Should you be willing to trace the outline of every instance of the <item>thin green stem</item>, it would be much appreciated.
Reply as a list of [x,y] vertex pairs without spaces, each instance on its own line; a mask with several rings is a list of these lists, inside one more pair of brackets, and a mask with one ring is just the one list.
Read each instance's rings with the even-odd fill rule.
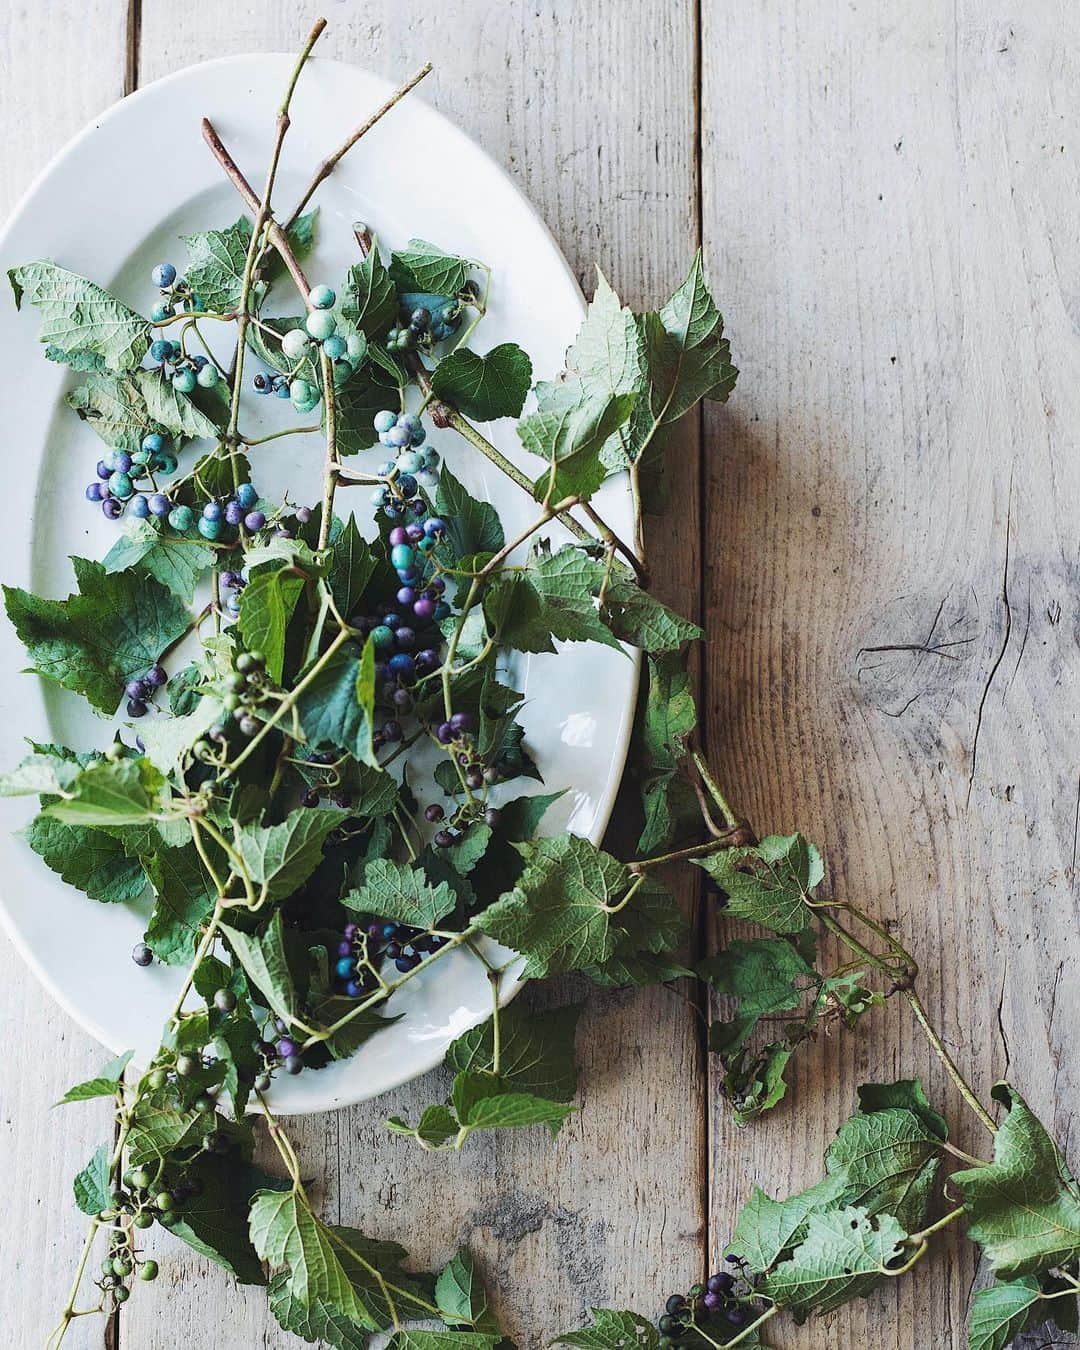
[[905,1245],[916,1246],[924,1243],[931,1236],[949,1226],[964,1215],[965,1211],[962,1205],[949,1212],[933,1224],[922,1230],[908,1236],[905,1240]]
[[703,756],[696,749],[692,754],[692,760],[707,790],[723,816],[728,825],[734,827],[738,820],[738,816],[722,791]]
[[920,999],[913,988],[902,991],[926,1038],[969,1107],[989,1132],[993,1135],[997,1132],[997,1125],[963,1077],[941,1039],[930,1023]]
[[697,858],[734,847],[732,836],[737,831],[733,830],[700,844],[633,862],[629,864],[630,871],[643,872],[659,866],[675,862]]
[[773,1305],[733,1338],[724,1343],[724,1350],[730,1350],[739,1345],[748,1342],[757,1330],[771,1320],[780,1310],[779,1305]]

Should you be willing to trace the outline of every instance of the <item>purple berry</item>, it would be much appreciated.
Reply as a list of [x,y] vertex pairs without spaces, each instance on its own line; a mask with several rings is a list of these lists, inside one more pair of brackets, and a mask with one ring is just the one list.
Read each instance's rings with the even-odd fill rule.
[[405,528],[398,526],[391,530],[389,536],[389,544],[393,547],[404,545],[408,543],[408,536]]
[[468,732],[471,728],[473,724],[473,720],[470,714],[462,712],[452,714],[450,721],[450,725],[453,732],[458,733]]
[[153,688],[162,687],[168,682],[168,676],[163,666],[159,664],[155,664],[147,670],[143,678],[144,682]]
[[241,522],[244,515],[244,511],[240,503],[234,500],[230,500],[226,505],[224,509],[224,516],[226,523],[232,526],[238,526]]
[[422,598],[413,603],[413,612],[417,619],[424,620],[429,620],[433,617],[435,610],[435,603],[428,599]]
[[404,607],[409,607],[414,603],[416,596],[414,589],[410,587],[401,587],[397,592],[396,597],[397,603]]
[[446,527],[444,521],[437,517],[429,517],[423,524],[424,533],[429,537],[435,537],[444,532]]
[[425,808],[424,815],[426,820],[430,823],[436,823],[442,820],[445,814],[444,808],[439,803],[433,803]]
[[144,699],[148,692],[146,683],[142,679],[137,679],[128,682],[125,687],[125,694],[129,699],[140,700]]
[[112,520],[118,519],[123,513],[123,504],[114,498],[110,497],[102,500],[101,505],[102,511],[106,518]]
[[382,734],[385,741],[391,743],[396,743],[402,739],[403,732],[400,723],[395,720],[389,720],[382,726]]
[[277,1053],[282,1059],[286,1059],[299,1053],[299,1047],[290,1037],[283,1037],[277,1042],[276,1047]]
[[168,497],[161,493],[155,493],[149,499],[149,506],[151,514],[158,517],[163,517],[168,515],[172,507]]
[[146,715],[148,710],[145,702],[140,699],[134,698],[130,698],[127,704],[127,714],[132,718],[140,718]]
[[96,473],[98,478],[102,480],[107,480],[111,475],[112,470],[107,465],[104,460],[98,460],[96,467]]
[[86,499],[91,502],[100,502],[102,499],[102,484],[99,482],[95,482],[88,485],[85,490]]
[[448,744],[452,742],[454,738],[454,734],[450,722],[443,722],[437,728],[436,735],[439,742],[443,744]]
[[449,830],[441,830],[435,835],[434,840],[435,845],[442,850],[450,847],[456,842],[455,837]]
[[250,511],[244,518],[243,524],[248,531],[254,532],[263,528],[266,523],[266,518],[263,512],[259,511]]

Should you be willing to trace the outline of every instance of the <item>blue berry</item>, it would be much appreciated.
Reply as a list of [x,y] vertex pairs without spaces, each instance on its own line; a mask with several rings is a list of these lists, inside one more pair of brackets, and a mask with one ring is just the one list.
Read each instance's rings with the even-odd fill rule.
[[397,457],[396,466],[399,472],[406,475],[413,475],[421,469],[421,457],[413,451],[407,450]]
[[175,372],[172,378],[172,385],[179,393],[190,393],[196,388],[197,378],[194,372],[188,368]]
[[168,515],[172,509],[172,505],[168,498],[164,494],[156,493],[150,497],[148,502],[150,513],[156,517],[163,517]]
[[415,561],[415,551],[409,544],[401,543],[393,546],[390,553],[390,560],[393,567],[398,570],[404,570],[410,568]]
[[146,518],[150,513],[149,503],[144,495],[140,494],[133,497],[129,505],[129,508],[133,516],[140,519]]
[[330,359],[336,361],[345,356],[347,351],[347,342],[338,334],[333,334],[323,342],[323,352]]
[[172,306],[168,301],[160,300],[152,306],[150,317],[153,322],[160,322],[169,318],[173,314]]
[[317,284],[310,289],[309,296],[310,304],[317,310],[327,310],[332,308],[336,301],[336,294],[332,288],[324,284]]
[[410,444],[411,438],[409,431],[396,424],[380,437],[384,444],[398,448],[404,448]]
[[265,373],[258,373],[253,378],[253,386],[256,392],[263,395],[269,395],[273,387],[270,379]]
[[362,985],[354,980],[349,980],[345,986],[345,995],[351,998],[358,998],[363,991]]
[[98,460],[96,467],[96,473],[98,478],[102,480],[106,480],[110,477],[112,470],[109,464],[104,460]]
[[132,462],[131,456],[125,452],[121,451],[117,451],[113,453],[112,459],[113,469],[122,473],[129,473]]
[[209,521],[220,521],[224,515],[222,505],[214,501],[210,501],[205,504],[202,512],[203,518]]
[[299,1047],[290,1037],[283,1037],[276,1043],[276,1050],[280,1057],[284,1059],[299,1054]]
[[396,425],[398,414],[390,410],[383,410],[376,413],[373,422],[373,426],[376,431],[381,434],[387,432]]
[[241,523],[244,513],[244,509],[238,501],[234,500],[230,500],[225,507],[225,522],[231,526],[237,526]]
[[274,396],[280,399],[288,399],[290,396],[288,383],[280,383],[273,388]]
[[205,539],[212,542],[220,539],[223,529],[223,522],[219,519],[208,519],[204,516],[198,520],[198,533]]
[[369,500],[374,507],[379,508],[385,506],[387,501],[387,491],[385,487],[379,486],[372,490]]
[[86,499],[91,502],[100,502],[102,499],[102,491],[103,485],[99,480],[87,485],[85,492]]
[[258,492],[251,483],[245,483],[238,486],[235,493],[236,499],[245,510],[253,508],[258,503]]
[[176,278],[176,267],[166,261],[155,266],[151,273],[151,279],[154,286],[160,288],[171,287]]
[[157,339],[150,345],[150,356],[152,360],[160,364],[165,362],[170,358],[172,351],[172,343],[166,339]]
[[344,980],[350,978],[355,972],[355,966],[351,956],[340,958],[336,963],[335,970],[338,977]]
[[412,678],[415,673],[415,667],[413,659],[408,653],[398,652],[389,659],[388,666],[391,674],[395,675],[407,680]]
[[412,430],[411,437],[411,444],[415,447],[421,446],[426,439],[426,430],[422,425],[418,425]]

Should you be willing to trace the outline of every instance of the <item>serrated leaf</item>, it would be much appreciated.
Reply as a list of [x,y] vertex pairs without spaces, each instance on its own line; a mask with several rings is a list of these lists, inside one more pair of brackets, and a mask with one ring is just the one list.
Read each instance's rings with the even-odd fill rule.
[[374,646],[369,638],[362,652],[351,644],[341,647],[300,696],[296,705],[301,727],[308,745],[313,750],[332,748],[347,751],[360,761],[372,767],[378,766],[372,742],[375,689]]
[[904,1079],[888,1084],[869,1083],[861,1085],[858,1089],[860,1112],[867,1113],[895,1108],[907,1109],[917,1116],[930,1133],[945,1141],[948,1137],[948,1124],[944,1117],[931,1106],[919,1079]]
[[594,641],[622,651],[621,645],[601,619],[594,598],[603,581],[603,564],[569,543],[554,553],[536,549],[522,570],[500,574],[489,586],[484,597],[484,611],[501,644],[525,652],[555,652],[553,638],[564,641]]
[[63,795],[51,801],[44,809],[45,814],[69,826],[116,827],[146,822],[161,810],[162,777],[147,759],[139,757],[116,760],[99,759],[88,764],[64,790]]
[[251,878],[270,902],[287,898],[309,877],[321,861],[323,844],[339,819],[334,812],[301,808],[294,809],[281,823],[269,826],[253,823],[242,826],[236,833],[236,845],[247,866]]
[[444,1321],[451,1326],[465,1325],[482,1334],[501,1335],[482,1282],[477,1273],[474,1261],[468,1249],[460,1248],[438,1275],[435,1287],[436,1304]]
[[386,573],[385,565],[359,531],[354,516],[350,515],[333,546],[327,578],[334,600],[341,614],[348,619],[363,604],[367,590],[376,576],[387,582],[385,589],[389,590],[392,583]]
[[[461,1124],[469,1130],[526,1127],[538,1124],[546,1124],[554,1138],[568,1116],[576,1109],[569,1104],[548,1100],[530,1093],[501,1091],[498,1087],[498,1080],[489,1075],[459,1073],[455,1079],[453,1102]],[[496,1084],[496,1091],[478,1095],[472,1090],[480,1081],[486,1089]],[[463,1099],[459,1105],[463,1084],[466,1085]]]
[[136,384],[131,372],[120,374],[104,371],[92,375],[89,379],[65,395],[65,403],[111,448],[133,454],[139,451],[143,437],[149,432],[168,434],[167,429],[151,419],[142,391]]
[[826,1312],[852,1299],[867,1295],[886,1271],[899,1261],[906,1233],[894,1217],[884,1213],[875,1218],[856,1206],[809,1215],[806,1236],[789,1259],[776,1267],[759,1286],[759,1290],[779,1306],[791,1311],[797,1322],[803,1322],[811,1311]]
[[223,924],[219,929],[228,940],[248,977],[274,1013],[287,1021],[291,1019],[297,1004],[296,990],[286,956],[281,910],[276,910],[267,927],[260,934],[252,935]]
[[134,382],[144,400],[150,418],[154,423],[163,427],[175,438],[203,438],[216,439],[223,426],[225,407],[219,403],[207,403],[217,413],[212,417],[195,402],[194,397],[178,391],[167,376],[157,369],[145,369],[134,372]]
[[239,627],[248,649],[260,651],[265,655],[267,671],[273,681],[280,684],[283,674],[288,626],[305,586],[305,578],[286,568],[269,568],[252,575],[240,596]]
[[634,1313],[607,1309],[592,1308],[593,1326],[576,1331],[560,1333],[552,1341],[552,1345],[566,1345],[579,1347],[583,1350],[657,1350],[660,1338],[655,1326],[644,1318]]
[[774,1200],[758,1187],[753,1187],[750,1197],[739,1214],[730,1244],[731,1250],[747,1261],[752,1271],[762,1273],[768,1271],[780,1257],[802,1241],[811,1214],[835,1208],[846,1188],[846,1177],[842,1173],[827,1176],[813,1186],[782,1201]]
[[1008,1083],[997,1083],[991,1095],[1009,1111],[994,1137],[994,1159],[991,1165],[954,1172],[950,1180],[960,1193],[968,1223],[968,1237],[980,1246],[996,1277],[1009,1279],[1068,1264],[1080,1255],[1080,1190],[1050,1136],[1023,1099]]
[[[388,389],[385,383],[378,383],[358,375],[335,390],[336,428],[335,445],[340,456],[353,455],[378,443],[378,436],[373,427],[373,418],[378,411],[397,404],[397,389]],[[324,404],[324,428],[325,432],[325,408]]]
[[[185,279],[193,291],[199,295],[206,310],[221,313],[232,312],[240,308],[247,252],[250,244],[252,225],[246,217],[241,217],[225,230],[212,230],[180,237],[189,250],[190,260],[184,271]],[[256,285],[254,299],[266,286]]]
[[638,851],[645,855],[665,849],[689,822],[698,820],[697,802],[690,784],[678,772],[680,762],[687,753],[688,741],[698,722],[691,677],[685,663],[676,653],[668,652],[647,659],[648,684],[646,698],[641,707],[635,740],[646,824],[638,843]]
[[900,1107],[852,1116],[844,1123],[826,1153],[826,1168],[831,1173],[845,1173],[848,1182],[844,1199],[872,1214],[888,1212],[911,1230],[922,1228],[935,1192],[935,1183],[941,1156],[941,1139],[912,1111]]
[[163,649],[186,630],[189,616],[185,606],[155,579],[129,572],[110,574],[97,562],[72,558],[79,591],[62,601],[47,600],[17,588],[3,587],[7,612],[28,652],[34,671],[70,690],[84,695],[97,710],[111,714],[119,704],[126,682],[141,676],[157,659]]
[[482,422],[520,415],[532,379],[532,364],[526,353],[514,343],[506,343],[496,346],[483,356],[460,346],[441,360],[434,368],[430,377],[432,387],[438,397],[456,408],[466,417]]
[[59,754],[39,749],[22,761],[17,768],[0,776],[0,796],[59,794],[78,778],[83,766],[71,753]]
[[391,1117],[386,1123],[388,1129],[395,1133],[413,1137],[428,1148],[437,1149],[459,1134],[460,1127],[458,1121],[446,1105],[436,1104],[425,1108],[415,1129],[411,1127],[401,1117]]
[[623,864],[584,839],[565,834],[517,846],[526,864],[516,887],[475,917],[476,924],[486,933],[527,957],[523,975],[527,979],[601,963],[614,953],[616,936],[611,919],[632,878]]
[[[500,1011],[500,1057],[499,1080],[503,1085],[555,1101],[569,1102],[578,1090],[574,1053],[574,1042],[582,1005],[577,1003],[531,1015],[515,1003]],[[455,1039],[447,1049],[446,1064],[458,1072],[487,1072],[493,1068],[493,1027],[490,1019]]]
[[122,842],[98,829],[66,825],[41,813],[22,832],[28,844],[62,880],[83,892],[90,898],[105,903],[134,903],[146,887],[146,877],[138,860],[128,857]]
[[1039,1283],[1034,1277],[1026,1276],[1008,1283],[996,1283],[977,1292],[972,1301],[969,1318],[968,1350],[1005,1350],[1017,1335],[1039,1323],[1055,1305],[1044,1303]]
[[259,1169],[236,1159],[201,1153],[186,1170],[186,1179],[200,1182],[201,1188],[197,1196],[188,1199],[170,1231],[173,1236],[233,1274],[243,1284],[264,1285],[266,1278],[249,1238],[247,1216],[251,1198],[258,1188],[267,1186],[273,1180]]
[[147,874],[156,894],[156,903],[145,934],[145,941],[157,957],[167,964],[180,966],[189,964],[193,958],[203,925],[210,916],[217,898],[215,890],[192,843],[182,848],[163,848],[145,860]]
[[173,1106],[158,1106],[145,1097],[137,1104],[127,1144],[127,1161],[130,1166],[136,1167],[162,1160],[181,1148],[198,1148],[209,1133],[218,1127],[220,1119],[213,1113],[194,1110],[180,1110]]
[[369,1333],[357,1327],[346,1317],[328,1304],[318,1299],[306,1304],[291,1291],[289,1271],[282,1271],[271,1280],[268,1291],[269,1308],[283,1330],[309,1343],[327,1344],[337,1350],[367,1350],[370,1339]]
[[687,642],[703,637],[703,631],[696,623],[684,618],[642,589],[631,577],[614,573],[609,583],[601,615],[618,639],[651,653],[676,652]]
[[768,836],[757,845],[723,850],[693,862],[708,872],[729,897],[726,913],[732,917],[747,919],[780,934],[797,934],[809,925],[811,913],[807,903],[810,891],[823,879],[824,870],[819,851],[799,834],[788,836]]
[[360,888],[349,893],[343,901],[347,909],[361,913],[369,913],[388,920],[425,930],[433,928],[455,907],[455,896],[444,880],[432,887],[421,870],[380,857],[368,863],[364,871]]
[[184,754],[216,721],[223,720],[225,715],[218,699],[204,695],[191,711],[183,715],[159,716],[141,725],[140,734],[144,744],[146,757],[163,775],[169,775],[177,768]]
[[24,298],[37,308],[43,319],[39,339],[57,352],[66,355],[90,353],[98,356],[112,369],[124,369],[139,366],[149,348],[150,332],[147,321],[95,284],[49,261],[40,261],[9,270],[8,275],[15,297],[16,308],[20,308]]
[[497,513],[491,503],[474,499],[444,464],[440,472],[435,504],[438,514],[446,523],[447,542],[440,550],[440,556],[445,550],[449,552],[448,563],[453,564],[470,555],[481,553],[495,554],[504,546],[505,538]]
[[692,973],[666,956],[686,938],[688,927],[684,914],[669,891],[659,882],[648,878],[638,886],[631,902],[619,912],[612,925],[612,954],[599,963],[585,965],[584,974],[602,987],[618,987],[646,985]]
[[57,1104],[68,1104],[104,1096],[109,1097],[115,1096],[133,1052],[129,1051],[105,1064],[97,1075],[74,1086],[67,1091]]
[[101,1144],[87,1164],[74,1178],[73,1187],[75,1202],[80,1212],[92,1218],[110,1206],[111,1192],[109,1162],[112,1150],[108,1144]]
[[119,573],[133,568],[153,577],[184,602],[191,603],[196,585],[202,576],[213,564],[215,557],[214,550],[194,539],[167,533],[165,527],[147,520],[132,519],[127,526],[125,533],[119,536],[102,561],[106,573]]
[[626,424],[635,406],[636,394],[629,393],[613,396],[592,394],[579,380],[555,383],[541,382],[537,387],[537,408],[518,423],[518,434],[525,449],[545,460],[550,467],[536,478],[532,492],[536,499],[556,501],[572,495],[588,501],[611,471],[601,457],[602,448]]
[[368,252],[362,260],[350,268],[346,282],[339,296],[339,302],[343,315],[370,338],[381,336],[392,324],[397,314],[397,302],[394,285],[381,259],[376,238],[373,238]]
[[737,940],[731,942],[727,948],[699,964],[698,972],[719,994],[738,1000],[738,1010],[733,1018],[714,1022],[710,1029],[708,1048],[723,1055],[736,1051],[746,1043],[761,1017],[799,1007],[807,988],[817,984],[816,973],[789,942],[777,939]]
[[471,261],[445,252],[434,245],[418,238],[412,238],[405,249],[392,253],[389,274],[399,291],[420,291],[452,296],[461,290],[468,278],[468,273],[475,264]]

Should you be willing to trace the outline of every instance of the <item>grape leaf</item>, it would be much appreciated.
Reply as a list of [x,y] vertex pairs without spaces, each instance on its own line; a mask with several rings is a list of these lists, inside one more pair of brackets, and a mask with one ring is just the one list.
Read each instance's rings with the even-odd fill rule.
[[107,1062],[97,1075],[74,1086],[67,1091],[57,1104],[68,1104],[104,1096],[109,1097],[115,1096],[133,1052],[129,1051],[124,1054]]
[[194,1110],[181,1110],[169,1105],[159,1106],[145,1096],[137,1103],[127,1145],[127,1160],[130,1166],[137,1167],[166,1158],[181,1148],[198,1148],[210,1132],[221,1127],[221,1118],[214,1113]]
[[288,627],[305,585],[305,579],[289,568],[267,568],[251,576],[240,597],[239,627],[248,650],[260,651],[265,655],[267,672],[276,684],[282,683]]
[[194,956],[202,925],[212,913],[217,896],[193,843],[181,848],[163,848],[144,861],[145,868],[156,895],[156,903],[145,934],[145,941],[157,957],[168,965],[188,965]]
[[720,994],[738,1000],[738,1011],[731,1019],[712,1022],[709,1035],[709,1049],[724,1055],[740,1049],[747,1041],[762,1016],[799,1007],[805,990],[818,982],[816,973],[790,943],[779,939],[737,940],[731,942],[726,949],[698,964],[698,972]]
[[394,407],[397,402],[396,388],[391,389],[384,383],[375,382],[364,377],[370,372],[366,371],[335,390],[336,430],[335,445],[340,456],[355,454],[378,443],[378,436],[373,427],[373,419],[376,413],[388,406]]
[[382,561],[358,530],[354,516],[350,515],[333,546],[327,578],[335,603],[343,616],[349,618],[363,604],[366,593],[374,578],[378,577],[382,590],[388,592],[393,584]]
[[309,877],[321,861],[323,844],[330,831],[338,824],[339,818],[335,812],[300,807],[294,810],[280,823],[268,826],[252,823],[242,826],[237,832],[236,843],[251,878],[269,901],[276,901],[288,897]]
[[757,845],[723,850],[693,862],[705,870],[729,896],[726,913],[732,917],[747,919],[780,934],[792,934],[802,932],[810,923],[809,893],[823,878],[824,870],[819,851],[798,833],[788,837],[768,836]]
[[422,871],[384,858],[369,861],[364,871],[360,888],[349,893],[343,901],[347,909],[360,913],[367,913],[424,930],[434,928],[440,919],[451,912],[455,905],[454,893],[444,880],[432,887]]
[[[499,1080],[505,1087],[568,1103],[577,1091],[577,1077],[574,1057],[574,1042],[582,1005],[574,1004],[532,1015],[515,1003],[500,1012],[500,1057]],[[457,1072],[489,1072],[493,1066],[493,1027],[490,1019],[455,1039],[447,1049],[446,1063]]]
[[[190,260],[185,270],[185,279],[193,291],[199,295],[205,309],[212,312],[225,313],[239,309],[242,297],[242,285],[252,228],[251,222],[243,216],[224,230],[212,230],[180,237],[190,252]],[[256,309],[266,289],[265,283],[256,282],[252,289],[252,298]]]
[[1023,1099],[1008,1083],[997,1083],[991,1095],[1009,1111],[994,1137],[994,1159],[991,1165],[954,1172],[949,1180],[959,1191],[968,1221],[968,1237],[980,1245],[996,1278],[1005,1279],[1042,1272],[1075,1260],[1080,1254],[1080,1190],[1050,1136]]
[[611,956],[615,948],[612,916],[632,877],[625,866],[584,839],[566,834],[516,845],[526,864],[516,887],[475,917],[475,922],[487,934],[527,956],[523,977],[532,978],[597,964]]
[[689,823],[698,819],[697,802],[690,784],[678,771],[680,762],[687,753],[688,739],[696,727],[697,717],[691,678],[685,664],[676,653],[669,652],[649,657],[647,694],[639,714],[635,744],[641,782],[641,794],[645,817],[645,826],[638,842],[640,854],[652,853],[667,847]]
[[634,1313],[593,1307],[593,1326],[576,1331],[559,1333],[551,1343],[578,1347],[582,1350],[658,1350],[660,1338],[655,1326],[644,1318]]
[[1007,1283],[996,1283],[976,1293],[972,1302],[969,1317],[969,1350],[1005,1350],[1017,1335],[1037,1325],[1054,1305],[1045,1305],[1039,1283],[1033,1276],[1025,1276]]
[[688,927],[685,917],[670,893],[661,883],[646,878],[638,887],[631,903],[620,911],[611,928],[613,952],[601,962],[584,966],[584,973],[595,983],[607,988],[654,984],[694,973],[665,956],[684,940]]
[[469,271],[475,265],[472,261],[448,253],[422,239],[412,238],[405,249],[392,253],[389,274],[399,291],[420,291],[452,296],[461,290],[467,280]]
[[576,496],[586,501],[595,493],[610,471],[601,457],[601,449],[627,421],[634,407],[635,395],[631,393],[614,396],[593,396],[580,381],[571,380],[564,383],[541,382],[537,387],[537,408],[518,423],[518,434],[525,449],[547,461],[549,468],[538,476],[532,487],[535,499],[557,501],[568,496]]
[[282,1328],[310,1343],[324,1343],[338,1350],[367,1350],[370,1339],[369,1333],[359,1328],[334,1308],[320,1299],[314,1299],[309,1303],[304,1302],[291,1291],[289,1271],[285,1270],[274,1276],[268,1287],[268,1303],[271,1311]]
[[16,769],[0,775],[0,796],[59,794],[65,791],[78,777],[84,764],[92,761],[92,757],[78,758],[71,752],[56,753],[48,747],[36,747],[35,752],[23,760]]
[[215,551],[194,539],[167,533],[163,526],[155,522],[133,519],[128,524],[125,533],[119,536],[102,561],[102,565],[109,574],[134,568],[153,577],[179,598],[188,603],[192,601],[197,582],[214,561]]
[[803,1240],[810,1214],[835,1208],[842,1196],[847,1182],[846,1174],[838,1173],[827,1176],[813,1186],[784,1200],[774,1200],[758,1187],[753,1187],[749,1199],[740,1212],[731,1240],[731,1250],[746,1260],[754,1272],[763,1273],[769,1270],[779,1259]]
[[142,369],[134,373],[134,382],[145,403],[150,419],[167,430],[175,438],[203,438],[216,439],[224,423],[225,406],[219,398],[214,401],[206,400],[207,406],[213,409],[215,415],[211,416],[190,396],[176,389],[169,378],[159,370]]
[[109,1162],[112,1150],[109,1144],[101,1144],[87,1164],[74,1178],[73,1188],[76,1205],[83,1214],[93,1217],[110,1206],[111,1190]]
[[437,1149],[458,1135],[460,1128],[459,1123],[447,1106],[439,1104],[425,1108],[416,1127],[411,1127],[400,1117],[392,1117],[385,1122],[390,1132],[415,1138],[424,1148]]
[[490,1075],[464,1072],[454,1078],[453,1103],[461,1125],[469,1131],[500,1128],[517,1128],[546,1123],[552,1136],[556,1136],[565,1120],[576,1109],[569,1104],[549,1100],[527,1092],[503,1091],[499,1080]]
[[152,420],[143,394],[130,373],[120,374],[105,371],[96,374],[64,396],[65,402],[111,448],[133,454],[139,450],[144,437],[149,431],[168,436],[168,428]]
[[88,764],[65,790],[63,795],[51,801],[44,809],[45,814],[67,825],[113,827],[144,823],[161,810],[160,795],[164,780],[147,759],[139,757],[115,760],[99,759]]
[[112,369],[124,369],[139,366],[150,345],[150,331],[147,321],[95,284],[48,261],[40,261],[9,270],[8,275],[18,310],[24,298],[38,309],[42,317],[40,341],[66,356],[88,353],[98,356]]
[[890,1266],[898,1263],[906,1233],[894,1217],[885,1213],[874,1218],[861,1208],[851,1207],[809,1215],[806,1236],[789,1258],[778,1265],[759,1286],[759,1291],[793,1314],[797,1322],[803,1322],[811,1311],[826,1312],[856,1297],[866,1296]]
[[642,589],[632,577],[620,571],[613,572],[608,586],[601,615],[618,639],[651,653],[678,651],[686,642],[703,637],[703,631],[698,625],[684,618]]
[[266,1278],[250,1240],[247,1219],[249,1205],[255,1192],[272,1184],[274,1180],[255,1166],[202,1152],[185,1170],[186,1179],[198,1182],[200,1186],[197,1196],[189,1198],[169,1231],[192,1249],[223,1267],[245,1285],[265,1285]]
[[438,1275],[435,1288],[436,1303],[443,1320],[451,1326],[468,1326],[478,1333],[502,1336],[490,1306],[486,1291],[477,1273],[473,1259],[467,1248],[460,1248]]
[[484,611],[501,644],[525,652],[555,652],[553,638],[564,641],[595,641],[622,651],[621,645],[600,617],[593,597],[603,583],[603,564],[569,543],[553,554],[538,547],[520,571],[499,574],[484,593]]
[[924,1225],[935,1191],[935,1183],[941,1156],[942,1138],[913,1111],[903,1108],[890,1108],[852,1115],[842,1126],[826,1153],[826,1171],[847,1175],[845,1201],[875,1215],[887,1211],[912,1231]]
[[183,715],[159,716],[143,724],[141,731],[146,757],[163,775],[171,774],[178,766],[185,752],[217,721],[223,721],[225,717],[221,702],[208,694],[197,701],[191,711]]
[[105,903],[131,903],[139,898],[146,886],[146,877],[138,860],[127,856],[122,842],[98,829],[66,825],[41,813],[22,832],[29,845],[62,880],[82,891],[90,898]]
[[948,1139],[948,1126],[944,1117],[931,1106],[919,1079],[903,1079],[890,1084],[868,1083],[858,1087],[859,1110],[866,1113],[894,1108],[906,1109],[917,1116],[930,1133],[942,1140]]
[[350,268],[346,281],[338,297],[343,315],[370,338],[378,337],[389,328],[397,315],[397,302],[394,285],[381,259],[376,241],[373,237],[368,253],[362,260]]
[[496,554],[505,544],[504,534],[495,509],[490,503],[474,499],[444,464],[441,470],[436,495],[436,510],[446,525],[446,542],[438,552],[448,565],[452,565],[469,555],[480,553]]
[[432,387],[438,397],[459,410],[465,416],[481,422],[520,415],[530,384],[532,373],[531,361],[525,352],[514,343],[503,343],[482,356],[466,348],[457,348],[436,365],[430,377]]
[[295,986],[285,953],[284,935],[281,911],[276,909],[268,926],[261,934],[252,935],[222,924],[219,929],[228,940],[248,977],[276,1015],[288,1021],[293,1015],[297,1001]]
[[377,759],[372,742],[375,692],[375,666],[374,645],[369,638],[361,654],[351,643],[341,647],[301,694],[296,705],[301,727],[310,749],[333,748],[345,750],[367,765],[377,768]]
[[85,697],[97,710],[111,714],[120,700],[126,682],[142,675],[156,660],[163,649],[186,630],[189,614],[181,602],[155,579],[131,572],[109,573],[100,563],[72,558],[79,592],[62,601],[47,600],[14,587],[3,587],[7,611],[37,673]]

